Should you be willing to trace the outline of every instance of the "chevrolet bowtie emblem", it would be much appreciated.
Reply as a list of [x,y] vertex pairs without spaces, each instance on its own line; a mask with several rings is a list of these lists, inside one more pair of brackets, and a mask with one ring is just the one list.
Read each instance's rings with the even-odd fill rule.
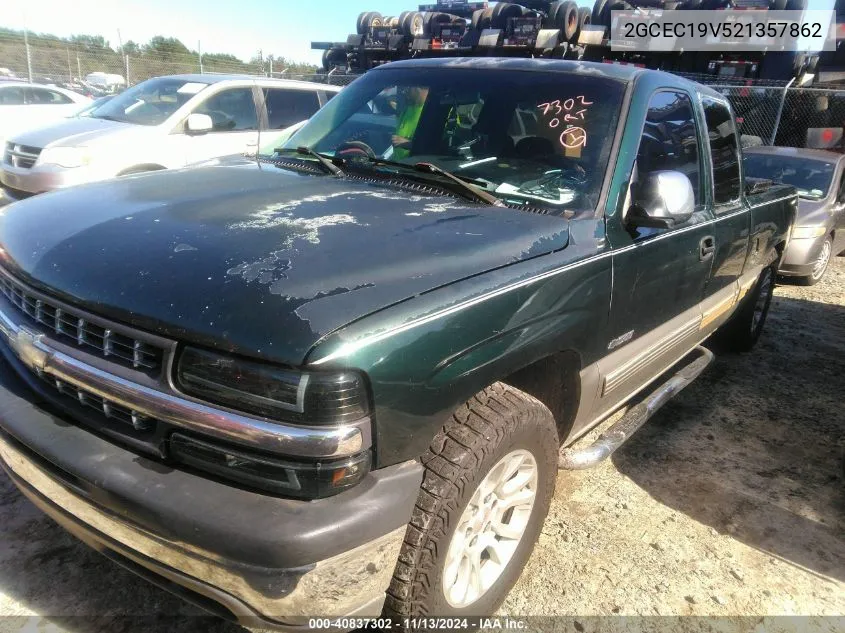
[[43,336],[35,333],[21,326],[15,335],[11,336],[9,341],[16,354],[24,364],[34,370],[39,371],[45,369],[50,354],[39,348],[38,343]]

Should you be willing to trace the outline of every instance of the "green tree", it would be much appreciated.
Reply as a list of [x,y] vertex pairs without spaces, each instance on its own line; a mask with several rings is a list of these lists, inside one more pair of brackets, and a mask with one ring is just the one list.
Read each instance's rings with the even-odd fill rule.
[[144,48],[146,52],[151,52],[159,54],[174,54],[189,55],[190,51],[181,41],[176,38],[159,36],[154,36]]

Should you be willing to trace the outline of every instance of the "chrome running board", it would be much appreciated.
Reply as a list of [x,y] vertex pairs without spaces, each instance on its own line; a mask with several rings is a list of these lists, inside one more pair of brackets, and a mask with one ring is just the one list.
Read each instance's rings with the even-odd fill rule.
[[559,454],[558,467],[565,470],[580,470],[595,466],[609,457],[624,443],[667,402],[697,378],[712,361],[714,356],[711,351],[698,345],[693,352],[698,355],[663,383],[644,400],[632,408],[618,421],[607,430],[591,445],[582,449],[562,448]]

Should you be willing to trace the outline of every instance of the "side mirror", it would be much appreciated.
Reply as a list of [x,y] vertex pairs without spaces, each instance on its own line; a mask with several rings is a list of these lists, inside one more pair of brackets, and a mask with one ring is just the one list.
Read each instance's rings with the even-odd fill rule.
[[669,228],[687,221],[693,214],[695,207],[695,194],[689,178],[680,171],[653,171],[640,187],[634,202],[628,212],[627,223],[630,227],[661,228]]
[[769,179],[746,177],[746,195],[753,195],[765,192],[774,185],[773,181]]
[[185,126],[188,132],[196,134],[208,132],[213,129],[213,122],[211,117],[208,114],[194,113],[188,116]]

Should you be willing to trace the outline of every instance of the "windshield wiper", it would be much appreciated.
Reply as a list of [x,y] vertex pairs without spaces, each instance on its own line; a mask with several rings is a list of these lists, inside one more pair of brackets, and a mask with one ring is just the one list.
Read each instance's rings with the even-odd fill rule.
[[339,167],[329,158],[308,147],[302,146],[295,149],[289,148],[276,148],[276,151],[280,153],[294,153],[315,158],[327,172],[339,178],[345,177],[346,175],[344,171]]
[[472,200],[493,206],[504,207],[508,206],[497,197],[483,190],[460,177],[431,163],[421,162],[412,164],[375,157],[366,157],[370,162],[375,164],[389,166],[394,166],[413,170],[420,173],[437,175],[445,178],[457,186],[457,188]]

